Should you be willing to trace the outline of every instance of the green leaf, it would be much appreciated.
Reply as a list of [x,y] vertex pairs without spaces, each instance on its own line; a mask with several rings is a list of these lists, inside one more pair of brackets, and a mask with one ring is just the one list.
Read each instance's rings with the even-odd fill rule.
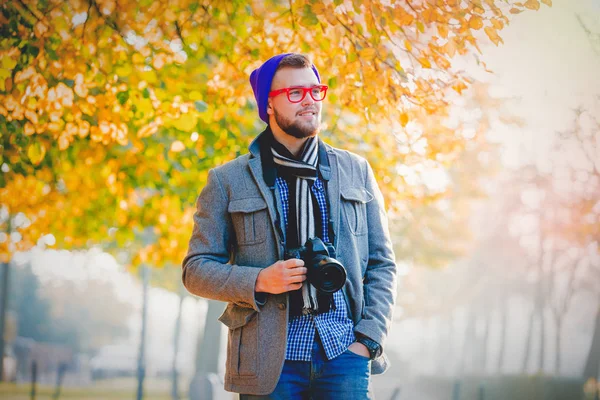
[[29,138],[23,134],[22,133],[18,133],[17,135],[16,133],[15,144],[18,145],[20,147],[25,147],[29,142]]
[[35,46],[29,45],[25,48],[25,52],[31,56],[35,58],[39,53],[39,48]]
[[337,77],[330,77],[328,81],[328,85],[330,89],[335,87],[336,85],[337,87]]
[[129,98],[129,93],[128,91],[125,91],[117,93],[117,98],[120,104],[123,105],[126,103]]
[[305,5],[303,11],[301,19],[301,23],[304,25],[308,26],[312,26],[316,25],[320,22],[319,21],[317,17],[313,12],[310,6],[311,5]]
[[48,54],[50,59],[54,61],[59,60],[59,58],[55,50],[49,47],[46,47],[46,53]]

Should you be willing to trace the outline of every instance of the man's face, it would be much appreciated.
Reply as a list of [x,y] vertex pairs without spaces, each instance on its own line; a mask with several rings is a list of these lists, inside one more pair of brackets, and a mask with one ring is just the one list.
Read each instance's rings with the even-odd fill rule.
[[[300,139],[317,135],[320,131],[322,102],[318,102],[314,101],[308,92],[304,99],[298,103],[291,103],[284,92],[274,97],[270,97],[268,101],[267,113],[275,118],[270,118],[271,125],[275,124],[283,131],[289,135]],[[298,68],[284,67],[276,72],[271,85],[271,91],[291,87],[311,87],[319,84],[316,76],[312,69],[308,68]]]

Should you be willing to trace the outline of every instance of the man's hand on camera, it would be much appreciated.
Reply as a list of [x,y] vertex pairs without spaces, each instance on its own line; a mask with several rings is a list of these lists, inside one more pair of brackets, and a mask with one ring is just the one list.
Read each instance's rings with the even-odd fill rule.
[[301,288],[303,282],[306,278],[307,269],[304,266],[304,260],[293,258],[284,261],[280,260],[266,268],[262,269],[258,275],[255,285],[255,292],[262,292],[274,294],[278,294],[299,289]]

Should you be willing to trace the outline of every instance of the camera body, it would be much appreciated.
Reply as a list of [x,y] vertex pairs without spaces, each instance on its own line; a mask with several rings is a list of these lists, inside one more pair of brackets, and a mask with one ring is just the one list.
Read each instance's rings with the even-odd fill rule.
[[286,251],[284,259],[290,259],[295,258],[303,260],[307,269],[307,280],[311,284],[319,291],[326,293],[334,293],[341,289],[345,283],[347,274],[345,269],[341,263],[335,259],[336,255],[335,249],[333,245],[329,243],[324,243],[318,236],[317,238],[309,239],[304,246]]

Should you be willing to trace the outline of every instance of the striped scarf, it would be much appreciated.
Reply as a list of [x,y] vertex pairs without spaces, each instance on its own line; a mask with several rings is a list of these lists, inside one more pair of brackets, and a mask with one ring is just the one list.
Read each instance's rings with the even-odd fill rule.
[[[317,177],[318,151],[318,141],[316,137],[311,137],[307,139],[298,159],[292,158],[283,154],[283,151],[277,151],[275,147],[271,147],[274,163],[279,166],[279,170],[284,174],[296,177],[295,184],[295,199],[289,199],[295,202],[297,237],[299,245],[304,246],[308,239],[315,238],[316,234],[314,213],[312,197],[310,188],[314,183]],[[317,289],[306,280],[303,284],[301,289],[303,304],[303,314],[315,313],[318,309],[317,293]]]

